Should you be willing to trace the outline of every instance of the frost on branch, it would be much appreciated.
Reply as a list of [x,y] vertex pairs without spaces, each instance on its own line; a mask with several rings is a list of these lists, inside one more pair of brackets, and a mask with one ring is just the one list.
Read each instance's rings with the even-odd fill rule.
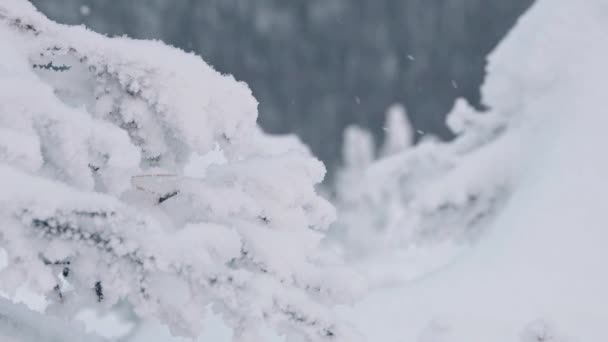
[[[478,232],[506,198],[509,192],[511,179],[511,168],[516,162],[514,155],[518,142],[504,133],[509,123],[509,113],[479,113],[468,106],[464,100],[458,100],[448,119],[448,125],[458,136],[453,142],[441,142],[431,139],[424,139],[416,146],[406,148],[407,127],[403,118],[403,112],[395,108],[389,111],[387,127],[393,127],[388,133],[381,158],[362,168],[346,163],[336,179],[336,204],[340,213],[334,229],[350,246],[353,253],[370,252],[388,247],[405,248],[418,244],[445,240],[451,238],[466,240],[476,237]],[[350,142],[345,140],[346,150],[358,149]],[[392,147],[401,146],[396,153],[389,153]],[[350,151],[350,155],[356,155],[356,151]]]
[[[246,86],[229,76],[222,76],[197,57],[155,42],[103,37],[82,28],[54,24],[35,11],[26,1],[8,0],[0,3],[0,40],[10,49],[5,49],[0,64],[0,223],[0,246],[8,253],[8,266],[0,275],[2,290],[10,292],[23,284],[46,295],[51,304],[48,311],[70,316],[87,304],[110,308],[119,301],[129,303],[140,317],[155,317],[168,324],[175,333],[195,337],[209,305],[235,329],[235,339],[254,340],[256,328],[263,322],[280,331],[311,340],[353,341],[352,331],[337,321],[329,306],[350,300],[359,284],[330,253],[318,250],[318,244],[334,215],[332,207],[315,193],[314,185],[323,179],[324,165],[313,159],[299,143],[263,135],[256,125],[257,103]],[[223,162],[208,166],[197,178],[183,175],[193,156],[203,156],[221,152]]]

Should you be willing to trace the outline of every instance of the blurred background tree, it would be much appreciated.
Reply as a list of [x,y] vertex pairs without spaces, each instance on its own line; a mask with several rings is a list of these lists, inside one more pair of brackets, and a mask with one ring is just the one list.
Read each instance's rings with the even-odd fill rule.
[[385,111],[393,103],[405,103],[417,139],[423,134],[432,134],[447,140],[452,135],[443,122],[457,97],[464,97],[473,107],[481,108],[479,86],[483,80],[486,56],[508,31],[533,0],[203,0],[33,0],[34,4],[44,13],[58,21],[73,24],[83,23],[94,30],[113,35],[125,34],[139,38],[156,38],[189,51],[194,51],[223,73],[230,73],[249,84],[260,103],[260,124],[269,133],[297,133],[332,172],[340,163],[342,132],[349,124],[357,124],[370,130],[378,141],[383,140]]

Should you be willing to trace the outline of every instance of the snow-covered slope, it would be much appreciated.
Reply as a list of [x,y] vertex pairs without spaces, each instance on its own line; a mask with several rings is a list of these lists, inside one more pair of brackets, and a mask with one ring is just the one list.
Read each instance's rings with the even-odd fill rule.
[[[509,140],[522,142],[525,147],[515,151],[519,165],[510,199],[477,246],[454,261],[449,267],[400,287],[375,293],[353,310],[346,310],[372,341],[468,342],[537,341],[603,341],[608,340],[608,267],[608,201],[608,156],[603,150],[608,144],[608,112],[605,108],[608,48],[608,2],[600,0],[573,1],[567,0],[540,0],[521,20],[513,31],[490,58],[489,77],[483,89],[484,99],[494,112],[509,116],[511,121]],[[514,152],[508,149],[516,145],[505,144],[503,152]],[[545,339],[534,337],[545,334]]]

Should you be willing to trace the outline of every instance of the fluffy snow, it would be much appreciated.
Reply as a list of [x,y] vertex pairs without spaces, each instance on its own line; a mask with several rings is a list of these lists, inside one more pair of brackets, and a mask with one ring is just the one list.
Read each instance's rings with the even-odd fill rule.
[[[156,319],[169,326],[173,334],[197,337],[210,310],[234,330],[234,341],[255,341],[259,326],[267,325],[276,331],[308,340],[353,340],[357,334],[333,314],[332,305],[350,301],[364,285],[333,253],[319,249],[324,232],[335,216],[333,207],[314,190],[324,177],[325,169],[296,138],[265,136],[256,124],[257,103],[247,86],[228,75],[221,75],[199,57],[157,42],[105,37],[81,27],[59,25],[45,18],[24,0],[0,1],[0,40],[8,47],[0,60],[0,225],[0,247],[6,252],[7,266],[0,271],[0,290],[12,295],[23,286],[47,299],[46,313],[72,318],[84,308],[109,312],[124,304],[140,319]],[[345,278],[353,285],[345,289]]]
[[[523,342],[608,341],[608,248],[608,181],[608,157],[601,149],[608,144],[605,95],[608,19],[608,1],[539,0],[489,58],[488,77],[482,92],[490,111],[479,114],[458,100],[447,124],[460,136],[451,144],[429,140],[410,148],[412,132],[402,108],[395,107],[389,117],[389,136],[379,160],[373,161],[374,145],[368,133],[353,127],[346,132],[346,166],[337,185],[338,218],[326,247],[345,248],[349,262],[370,279],[373,291],[353,307],[340,306],[337,317],[323,306],[351,300],[361,282],[327,251],[316,250],[333,210],[315,194],[313,186],[321,180],[324,168],[308,157],[308,151],[292,138],[263,136],[255,125],[255,102],[246,88],[176,51],[163,49],[161,58],[179,58],[213,82],[204,83],[199,97],[190,70],[181,74],[189,80],[182,85],[171,72],[150,77],[130,63],[143,58],[145,66],[160,63],[152,57],[122,51],[132,40],[108,42],[84,30],[69,31],[44,20],[17,1],[9,0],[15,13],[0,4],[0,20],[16,15],[27,20],[12,23],[12,28],[0,27],[0,37],[19,48],[6,52],[0,62],[0,169],[4,182],[0,200],[3,223],[2,238],[9,262],[2,288],[17,288],[24,282],[43,293],[57,283],[57,266],[41,264],[39,253],[52,260],[72,260],[75,292],[89,285],[96,270],[106,277],[109,297],[133,299],[146,320],[132,331],[132,341],[179,341],[153,319],[187,330],[203,326],[199,341],[282,341],[276,334],[294,330],[309,340],[332,339],[327,332],[339,321],[349,321],[357,332],[349,331],[339,338],[352,342],[360,332],[367,341],[398,342]],[[97,86],[88,78],[65,80],[46,69],[32,70],[23,53],[34,51],[62,37],[95,60],[91,64],[115,66],[119,87],[110,89],[109,98],[90,99]],[[68,227],[75,222],[82,225],[85,233],[106,238],[116,252],[109,256],[69,240],[22,235],[28,221],[45,219]],[[5,317],[18,318],[18,324],[39,322],[41,316],[2,300],[0,304],[0,337],[29,341],[33,339]],[[197,288],[197,281],[215,273],[233,277],[238,285]],[[47,31],[25,45],[11,29],[30,30],[28,20]],[[143,275],[154,304],[136,297],[133,276]],[[86,210],[117,213],[111,221],[71,215]],[[142,125],[114,125],[102,115],[110,105],[126,124],[132,120]],[[103,42],[112,59],[106,62],[90,42],[82,42],[82,36]],[[173,189],[180,192],[160,206],[153,202]],[[116,255],[146,261],[140,270]],[[141,43],[143,55],[158,48],[157,43]],[[54,60],[78,68],[74,60],[63,55]],[[34,103],[23,87],[37,90],[39,102]],[[192,105],[205,107],[203,118],[190,112]],[[54,118],[41,131],[33,121]],[[91,176],[88,163],[100,169],[101,176]],[[41,154],[41,146],[54,142],[51,150]],[[14,268],[20,262],[28,266],[27,272]],[[260,335],[249,335],[250,327],[258,328]],[[60,139],[67,133],[76,145]],[[167,117],[166,106],[179,115]],[[318,290],[314,297],[301,288]],[[230,262],[245,250],[239,263]],[[245,102],[231,101],[231,93]],[[173,99],[171,86],[180,90]],[[164,76],[171,80],[165,89]]]

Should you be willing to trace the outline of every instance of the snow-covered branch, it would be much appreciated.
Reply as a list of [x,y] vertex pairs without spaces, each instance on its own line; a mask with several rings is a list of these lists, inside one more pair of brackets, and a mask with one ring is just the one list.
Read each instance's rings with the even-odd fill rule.
[[[36,12],[28,2],[9,0],[0,4],[0,39],[9,47],[0,62],[0,175],[4,186],[0,196],[0,246],[8,253],[8,267],[0,273],[2,289],[10,292],[23,284],[44,294],[52,304],[48,311],[72,314],[85,305],[108,307],[126,299],[140,317],[156,317],[169,325],[175,333],[195,337],[209,305],[234,328],[236,339],[252,340],[258,324],[264,321],[281,332],[299,335],[310,341],[328,340],[353,341],[355,334],[332,314],[331,305],[349,301],[362,284],[328,252],[323,252],[317,247],[334,215],[332,206],[316,194],[314,186],[323,179],[325,169],[298,143],[286,144],[284,139],[264,136],[256,124],[257,104],[246,85],[218,73],[196,56],[164,45],[159,42],[104,37],[82,28],[57,25]],[[220,152],[224,160],[200,171],[200,177],[185,177],[184,172],[193,157]]]

